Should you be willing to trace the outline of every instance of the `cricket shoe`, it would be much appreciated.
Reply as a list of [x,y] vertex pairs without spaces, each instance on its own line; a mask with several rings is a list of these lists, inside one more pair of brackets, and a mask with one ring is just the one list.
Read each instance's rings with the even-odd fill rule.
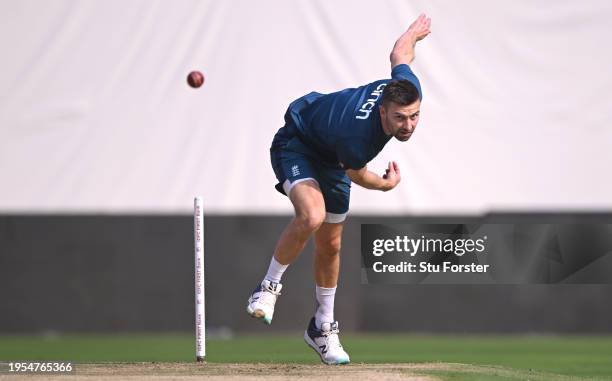
[[281,295],[282,284],[263,279],[265,280],[258,286],[255,289],[248,300],[247,311],[248,314],[253,317],[261,320],[267,324],[271,324],[274,312],[275,303],[279,295]]
[[329,365],[349,364],[350,360],[349,356],[344,350],[339,340],[338,333],[339,333],[338,322],[328,323],[321,323],[321,329],[317,329],[315,323],[315,318],[313,317],[310,322],[308,327],[304,334],[304,340],[320,357],[322,362]]

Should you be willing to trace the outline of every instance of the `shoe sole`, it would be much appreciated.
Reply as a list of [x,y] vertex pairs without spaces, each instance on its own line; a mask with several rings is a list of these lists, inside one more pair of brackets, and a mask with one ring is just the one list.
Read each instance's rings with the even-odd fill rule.
[[305,331],[304,334],[304,340],[309,347],[315,351],[320,358],[322,362],[323,363],[327,365],[345,365],[350,363],[350,360],[333,362],[329,362],[325,360],[320,352],[319,353],[318,347],[310,338],[307,331]]

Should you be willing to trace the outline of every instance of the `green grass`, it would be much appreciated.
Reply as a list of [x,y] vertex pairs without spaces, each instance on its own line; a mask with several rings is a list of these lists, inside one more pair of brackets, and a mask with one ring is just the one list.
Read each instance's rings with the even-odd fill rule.
[[[342,336],[344,347],[348,350],[354,363],[412,363],[435,362],[468,364],[489,367],[494,374],[482,374],[473,370],[483,367],[468,367],[464,370],[432,371],[426,374],[443,376],[444,380],[520,380],[528,376],[532,380],[556,379],[554,375],[571,376],[567,379],[585,379],[612,380],[612,337],[556,336],[431,336],[409,335],[354,335],[346,334]],[[138,362],[142,361],[175,362],[193,361],[194,336],[187,334],[132,335],[68,335],[46,338],[40,336],[0,335],[0,360],[69,360],[77,362]],[[304,344],[300,332],[290,336],[242,336],[229,340],[209,340],[207,344],[207,362],[220,362],[320,363],[313,351]]]

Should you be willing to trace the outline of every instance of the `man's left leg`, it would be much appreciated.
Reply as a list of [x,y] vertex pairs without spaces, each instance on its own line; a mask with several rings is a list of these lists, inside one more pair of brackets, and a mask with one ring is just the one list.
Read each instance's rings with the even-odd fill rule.
[[346,364],[350,362],[349,357],[340,344],[338,336],[339,331],[338,322],[334,320],[334,302],[340,266],[340,258],[341,238],[343,227],[342,223],[326,223],[322,224],[314,235],[315,247],[314,268],[316,288],[317,309],[304,336],[305,341],[320,355],[322,361],[327,364]]
[[343,223],[323,223],[314,236],[315,245],[314,268],[315,279],[317,290],[316,294],[317,298],[318,306],[315,316],[317,327],[320,327],[321,323],[325,322],[330,323],[334,321],[334,317],[333,313],[335,292],[339,276],[340,260],[341,237],[343,228]]

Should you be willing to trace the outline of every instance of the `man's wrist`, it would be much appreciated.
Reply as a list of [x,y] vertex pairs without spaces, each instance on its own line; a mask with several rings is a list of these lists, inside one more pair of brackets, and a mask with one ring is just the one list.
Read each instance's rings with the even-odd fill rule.
[[386,192],[394,188],[393,184],[388,180],[384,179],[382,184],[380,188],[381,191]]

